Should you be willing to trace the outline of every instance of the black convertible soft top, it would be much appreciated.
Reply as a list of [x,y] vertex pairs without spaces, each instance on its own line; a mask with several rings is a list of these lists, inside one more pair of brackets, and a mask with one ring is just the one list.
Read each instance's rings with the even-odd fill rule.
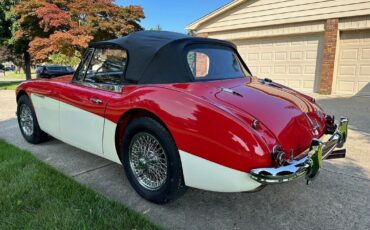
[[182,83],[192,81],[192,74],[186,62],[186,47],[193,44],[218,45],[230,47],[236,51],[235,45],[229,42],[213,39],[187,36],[187,35],[178,33],[162,31],[141,31],[139,32],[131,33],[130,35],[111,40],[92,43],[91,42],[90,47],[120,47],[126,50],[128,54],[128,64],[125,75],[125,81],[132,82],[139,84],[179,83]]

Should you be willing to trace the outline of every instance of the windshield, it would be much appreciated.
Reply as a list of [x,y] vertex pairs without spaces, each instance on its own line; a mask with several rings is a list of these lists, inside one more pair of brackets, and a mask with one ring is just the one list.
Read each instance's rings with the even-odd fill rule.
[[187,53],[187,62],[193,76],[195,80],[216,80],[227,79],[240,78],[248,76],[251,76],[247,70],[243,66],[238,56],[231,48],[219,46],[212,46],[202,47],[196,46],[190,49]]

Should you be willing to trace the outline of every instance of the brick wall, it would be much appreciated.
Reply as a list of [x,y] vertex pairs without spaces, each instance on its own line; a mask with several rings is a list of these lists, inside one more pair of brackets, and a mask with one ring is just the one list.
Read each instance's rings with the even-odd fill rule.
[[196,54],[196,77],[199,78],[204,77],[208,75],[209,65],[209,60],[208,56],[202,53],[198,52]]
[[339,19],[327,19],[325,26],[324,38],[323,57],[321,70],[320,89],[320,94],[331,94],[332,92],[333,79],[335,62],[335,57],[337,44],[338,34],[338,27]]
[[[209,60],[208,56],[202,53],[198,52],[196,53],[195,62],[195,68],[196,72],[194,73],[198,79],[199,78],[204,77],[208,75],[209,61]],[[207,38],[208,37],[208,33],[198,33],[194,36],[199,37],[203,37]]]

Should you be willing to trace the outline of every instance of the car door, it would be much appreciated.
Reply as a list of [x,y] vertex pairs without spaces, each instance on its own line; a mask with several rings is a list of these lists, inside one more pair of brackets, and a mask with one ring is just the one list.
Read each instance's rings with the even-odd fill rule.
[[77,70],[71,83],[67,84],[60,96],[60,125],[62,140],[70,144],[87,151],[99,155],[103,155],[103,145],[102,141],[104,128],[104,118],[106,107],[109,102],[111,97],[116,94],[121,92],[121,84],[127,56],[125,51],[121,49],[109,48],[103,49],[89,49],[84,59]]

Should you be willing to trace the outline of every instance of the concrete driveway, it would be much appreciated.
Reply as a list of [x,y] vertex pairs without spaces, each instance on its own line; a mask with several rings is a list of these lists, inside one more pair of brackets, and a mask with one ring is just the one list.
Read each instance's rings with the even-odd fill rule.
[[350,135],[347,144],[347,158],[326,162],[320,176],[308,187],[303,180],[293,182],[288,184],[271,186],[257,193],[216,193],[203,191],[195,189],[189,189],[183,197],[169,205],[161,206],[155,205],[144,200],[137,195],[128,183],[121,166],[75,148],[56,140],[39,145],[31,145],[25,142],[18,129],[15,114],[16,107],[14,91],[0,91],[0,138],[31,152],[40,159],[75,179],[110,198],[119,202],[143,214],[154,223],[169,229],[370,229],[370,98],[360,97],[319,97],[318,101],[326,111],[337,116],[345,115],[350,118]]

